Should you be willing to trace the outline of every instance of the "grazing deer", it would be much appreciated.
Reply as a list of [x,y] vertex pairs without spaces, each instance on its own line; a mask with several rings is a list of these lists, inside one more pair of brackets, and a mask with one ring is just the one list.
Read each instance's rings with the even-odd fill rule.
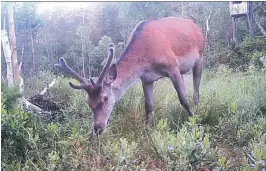
[[95,133],[101,133],[107,125],[108,120],[115,104],[132,84],[139,78],[141,79],[145,98],[145,103],[146,119],[149,124],[152,120],[153,110],[153,82],[163,77],[169,77],[173,84],[178,95],[180,102],[190,116],[194,115],[190,108],[182,74],[187,73],[191,68],[193,72],[194,94],[194,103],[196,107],[196,113],[198,113],[199,91],[202,69],[202,56],[205,44],[204,38],[200,29],[192,20],[173,17],[169,17],[156,20],[143,21],[139,23],[129,37],[129,42],[125,51],[115,64],[111,64],[114,54],[114,44],[109,44],[109,57],[100,75],[97,80],[93,79],[86,80],[79,75],[68,66],[64,58],[59,58],[59,64],[55,64],[56,68],[69,74],[80,82],[80,85],[75,85],[69,81],[70,86],[75,89],[82,89],[86,91],[88,95],[87,102],[93,111],[94,127]]

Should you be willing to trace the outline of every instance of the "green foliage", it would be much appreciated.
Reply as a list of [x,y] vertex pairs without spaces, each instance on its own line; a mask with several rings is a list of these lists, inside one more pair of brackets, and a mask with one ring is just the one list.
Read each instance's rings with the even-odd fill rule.
[[[21,160],[25,159],[27,151],[27,150],[30,146],[29,142],[27,141],[28,133],[28,129],[31,129],[32,124],[30,120],[31,120],[30,116],[26,113],[21,111],[14,106],[13,106],[8,103],[7,102],[5,97],[9,97],[7,96],[11,94],[5,94],[11,90],[3,92],[3,93],[1,97],[2,102],[1,103],[1,131],[2,151],[4,155],[5,153],[3,165],[7,167],[8,164],[12,162],[12,167],[19,168],[18,163],[16,163],[16,160]],[[6,99],[10,100],[10,97]],[[13,100],[16,101],[16,99]],[[7,106],[5,105],[8,104]]]
[[172,132],[168,127],[167,120],[160,120],[157,126],[157,130],[152,133],[152,139],[157,152],[163,158],[167,165],[167,169],[174,170],[178,169],[181,170],[187,170],[191,167],[196,167],[194,166],[198,164],[203,165],[208,162],[209,163],[215,162],[215,149],[212,148],[209,138],[209,134],[206,131],[206,127],[198,125],[193,120],[196,118],[192,118],[191,121],[186,123],[176,132],[172,130]]
[[129,143],[127,139],[125,138],[120,138],[120,141],[118,142],[113,142],[107,141],[107,142],[103,148],[103,154],[111,158],[113,163],[116,163],[116,167],[123,166],[123,165],[127,167],[134,165],[133,161],[135,158],[135,156],[137,148],[137,143],[133,142]]
[[18,103],[17,99],[21,96],[19,93],[19,89],[18,85],[14,85],[11,87],[7,87],[7,85],[3,84],[1,85],[2,101],[3,105],[5,109],[5,110],[9,111],[13,108],[15,108]]
[[231,51],[230,51],[228,57],[229,55],[230,61],[229,66],[233,68],[237,69],[237,68],[242,71],[246,71],[248,68],[250,64],[250,62],[257,68],[262,68],[263,66],[262,62],[260,61],[260,57],[261,57],[265,56],[266,52],[266,39],[260,38],[256,38],[252,39],[250,38],[246,38],[241,44],[236,47]]
[[[38,113],[26,113],[15,107],[8,111],[6,109],[4,104],[6,103],[5,100],[6,94],[2,94],[1,124],[2,146],[3,158],[2,165],[5,170],[11,170],[15,169],[24,170],[34,170],[38,169],[43,170],[62,170],[62,155],[65,152],[60,150],[64,150],[64,146],[59,140],[64,140],[64,137],[69,134],[69,132],[75,124],[79,124],[80,121],[76,122],[73,116],[73,123],[68,123],[63,127],[58,123],[49,123],[38,116]],[[76,137],[75,134],[70,136],[69,140],[71,140],[71,137]],[[82,129],[79,129],[79,134]],[[85,123],[89,125],[88,121]]]
[[266,118],[264,117],[260,117],[262,118],[258,118],[258,123],[253,125],[251,128],[252,132],[254,133],[254,137],[252,141],[250,142],[249,143],[247,153],[247,160],[244,167],[243,166],[242,170],[254,171],[257,170],[261,170],[266,167],[266,123]]
[[112,39],[111,38],[107,36],[103,36],[99,42],[97,47],[95,47],[92,53],[92,54],[94,57],[92,61],[92,65],[95,71],[97,68],[98,72],[97,77],[100,72],[102,67],[103,67],[104,63],[108,56],[107,57],[108,51],[108,47],[109,43],[112,43]]
[[23,95],[27,97],[31,97],[30,96],[42,91],[43,89],[46,85],[46,83],[50,84],[53,80],[58,78],[60,78],[56,76],[49,71],[42,71],[44,72],[39,72],[39,73],[31,77],[27,77],[26,76],[25,81],[27,84],[25,84],[24,89]]
[[253,39],[247,38],[242,44],[242,46],[244,53],[253,63],[256,68],[261,68],[263,67],[263,63],[260,61],[260,57],[262,57],[266,55],[266,39],[258,38]]

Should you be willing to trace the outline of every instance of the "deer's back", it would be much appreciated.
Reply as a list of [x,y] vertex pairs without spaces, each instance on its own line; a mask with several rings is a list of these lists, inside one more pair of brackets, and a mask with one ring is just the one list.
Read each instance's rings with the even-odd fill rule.
[[189,58],[196,55],[201,56],[203,52],[204,46],[204,38],[200,29],[192,20],[174,17],[169,17],[156,20],[142,21],[136,26],[129,39],[129,43],[126,51],[132,51],[136,53],[135,58],[142,58],[136,60],[143,62],[152,63],[156,62],[163,63],[175,63],[175,61],[181,61],[185,58]]

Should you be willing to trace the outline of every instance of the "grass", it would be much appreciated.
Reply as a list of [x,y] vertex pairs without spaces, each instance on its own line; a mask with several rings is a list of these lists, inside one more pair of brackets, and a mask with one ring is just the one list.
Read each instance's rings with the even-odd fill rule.
[[[105,133],[97,137],[91,137],[92,113],[84,101],[84,93],[70,89],[67,78],[53,76],[49,73],[43,73],[38,76],[26,80],[25,93],[28,97],[44,87],[37,82],[48,81],[57,78],[57,83],[50,91],[50,98],[63,105],[58,120],[50,121],[39,117],[35,114],[22,112],[18,109],[6,111],[4,102],[2,106],[2,164],[3,170],[139,170],[143,169],[162,170],[256,170],[265,168],[266,156],[266,144],[265,139],[266,135],[266,77],[260,71],[251,71],[244,73],[234,73],[229,70],[222,70],[218,72],[204,71],[200,91],[200,114],[192,118],[188,118],[187,114],[181,106],[173,86],[168,79],[159,80],[155,85],[154,98],[155,127],[147,127],[144,123],[145,114],[142,88],[140,83],[135,84],[116,105],[110,119],[109,125]],[[192,80],[189,76],[185,78],[190,102],[193,107],[192,98],[193,93]],[[3,97],[2,102],[9,98]]]

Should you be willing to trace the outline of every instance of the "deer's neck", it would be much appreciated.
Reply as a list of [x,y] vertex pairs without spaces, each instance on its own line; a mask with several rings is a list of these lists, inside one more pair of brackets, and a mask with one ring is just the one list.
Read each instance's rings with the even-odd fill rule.
[[118,74],[116,80],[112,83],[113,91],[114,95],[115,93],[116,101],[117,101],[125,94],[126,90],[132,86],[137,80],[138,78],[142,76],[143,72],[143,70],[140,64],[137,63],[136,57],[140,57],[138,56],[134,56],[137,54],[129,54],[125,56],[122,55],[120,59],[118,60],[117,64],[117,68]]

